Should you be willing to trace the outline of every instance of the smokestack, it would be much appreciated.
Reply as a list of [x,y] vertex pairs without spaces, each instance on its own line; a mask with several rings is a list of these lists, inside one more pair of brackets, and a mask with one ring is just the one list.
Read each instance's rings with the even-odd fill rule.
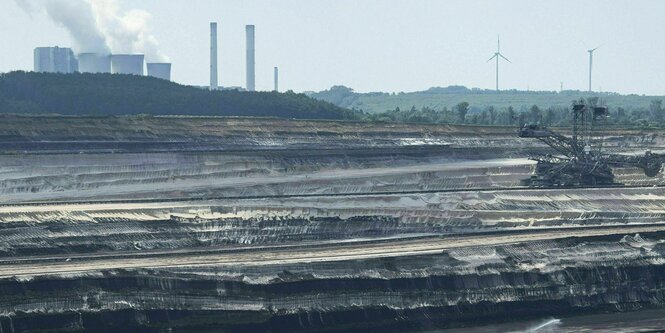
[[171,63],[147,63],[147,75],[153,77],[161,79],[170,81]]
[[249,91],[255,91],[255,25],[246,25],[246,83],[246,89]]
[[144,59],[144,55],[128,54],[115,54],[111,56],[111,70],[113,74],[122,74],[143,75]]
[[277,92],[279,91],[278,86],[278,67],[274,67],[274,91]]
[[214,90],[218,88],[218,78],[217,59],[218,61],[217,52],[217,22],[210,22],[210,39],[211,37],[210,46],[211,46],[210,53],[210,89]]

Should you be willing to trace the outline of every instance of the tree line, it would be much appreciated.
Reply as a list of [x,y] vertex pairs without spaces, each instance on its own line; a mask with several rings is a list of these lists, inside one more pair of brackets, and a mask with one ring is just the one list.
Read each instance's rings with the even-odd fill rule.
[[[355,109],[347,109],[336,105],[347,104],[352,89],[340,86],[331,88],[328,102],[292,92],[250,92],[235,90],[211,91],[207,89],[181,85],[168,81],[142,76],[99,74],[62,74],[23,72],[0,73],[0,113],[32,114],[91,115],[191,115],[214,116],[254,116],[305,119],[322,119],[376,122],[397,122],[431,124],[456,124],[516,126],[528,123],[535,123],[548,126],[568,126],[571,120],[569,107],[532,105],[531,107],[496,106],[475,106],[467,102],[436,108],[427,106],[402,110],[398,107],[379,113],[370,113]],[[628,110],[622,107],[609,107],[610,117],[606,120],[609,125],[629,127],[661,127],[665,122],[665,112],[662,99],[652,99],[648,107],[632,107]],[[468,92],[465,87],[431,88],[429,93],[438,93],[442,88],[447,92]],[[590,105],[606,105],[605,101],[598,97],[590,97],[585,101]]]
[[105,115],[133,115],[137,114],[158,115],[245,116],[254,116],[311,119],[344,119],[350,117],[350,111],[328,102],[318,100],[290,91],[285,93],[269,92],[250,92],[235,90],[211,91],[207,89],[181,85],[169,81],[143,76],[108,74],[63,74],[24,72],[17,71],[0,75],[0,112],[20,114]]
[[[355,120],[374,122],[397,122],[431,124],[454,124],[519,126],[525,124],[537,124],[547,126],[568,126],[571,122],[570,108],[561,106],[541,107],[535,104],[528,108],[524,107],[517,109],[511,106],[500,108],[489,106],[480,109],[474,108],[467,102],[461,102],[451,108],[445,107],[437,109],[426,106],[419,109],[414,106],[408,110],[402,110],[398,107],[381,113],[366,113],[361,110],[354,110],[352,115]],[[659,128],[665,126],[665,110],[662,99],[653,99],[648,108],[635,108],[628,110],[622,107],[609,107],[609,116],[604,121],[609,125],[646,128],[655,127]],[[604,101],[597,97],[586,98],[586,103],[591,106],[605,105]]]

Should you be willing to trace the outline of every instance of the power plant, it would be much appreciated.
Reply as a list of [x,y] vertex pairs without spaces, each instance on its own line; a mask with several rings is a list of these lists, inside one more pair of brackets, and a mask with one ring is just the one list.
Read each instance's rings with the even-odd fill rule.
[[147,71],[147,75],[153,77],[162,79],[170,81],[171,69],[171,63],[146,63]]
[[111,57],[111,74],[117,74],[144,75],[144,55],[130,54],[112,54]]
[[71,48],[62,48],[55,46],[57,47],[38,47],[34,49],[34,71],[37,72],[60,73],[73,73],[79,71],[78,62]]
[[[90,52],[84,53],[80,53],[76,58],[70,48],[48,47],[35,48],[34,55],[34,71],[40,72],[75,73],[73,72],[88,73],[106,73],[140,75],[144,75],[144,55],[138,54],[114,54],[110,55]],[[146,64],[148,76],[154,77],[170,81],[171,75],[171,63],[160,63],[156,62]]]
[[[146,62],[145,55],[141,54],[123,54],[84,52],[75,55],[71,48],[63,48],[57,47],[39,47],[34,49],[34,72],[72,73],[76,72],[85,73],[104,73],[137,75],[141,76],[145,75],[170,81],[172,64],[165,62]],[[249,91],[256,91],[255,46],[255,25],[246,25],[246,82],[245,89]],[[218,49],[217,22],[210,22],[210,78],[209,89],[214,90],[220,89],[218,78]],[[274,67],[274,91],[279,91],[279,78],[278,67]],[[243,89],[239,87],[231,87],[231,89]]]
[[111,55],[104,55],[96,53],[82,53],[78,55],[79,67],[79,72],[84,73],[111,73]]
[[216,90],[218,87],[218,74],[217,63],[218,59],[217,52],[217,22],[211,22],[210,25],[210,86],[209,86],[211,90]]
[[279,76],[278,67],[274,67],[274,91],[277,92],[279,91],[278,86],[278,80]]
[[255,91],[255,25],[246,25],[246,89],[249,91]]

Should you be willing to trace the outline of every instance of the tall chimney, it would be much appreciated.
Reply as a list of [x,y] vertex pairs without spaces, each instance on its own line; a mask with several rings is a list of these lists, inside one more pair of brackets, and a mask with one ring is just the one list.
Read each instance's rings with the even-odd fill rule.
[[246,25],[246,89],[249,91],[255,91],[255,25]]
[[278,67],[274,67],[274,91],[277,92],[279,91],[278,86]]
[[210,59],[210,89],[215,91],[218,87],[218,78],[217,59],[218,61],[217,52],[217,22],[211,22],[210,25]]

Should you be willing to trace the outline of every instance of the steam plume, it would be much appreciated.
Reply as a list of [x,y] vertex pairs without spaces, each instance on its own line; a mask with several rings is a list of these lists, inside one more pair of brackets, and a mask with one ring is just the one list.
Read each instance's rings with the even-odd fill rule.
[[19,6],[29,13],[43,12],[53,21],[66,28],[73,39],[75,48],[78,52],[117,53],[142,53],[146,55],[146,60],[150,62],[167,62],[168,58],[159,50],[159,44],[156,38],[151,34],[149,23],[151,16],[147,11],[135,9],[124,12],[119,10],[116,0],[15,0]]
[[81,52],[88,52],[109,53],[109,49],[107,45],[105,36],[100,31],[95,20],[90,3],[83,0],[44,0],[40,1],[32,0],[16,0],[17,4],[28,13],[43,12],[49,16],[54,22],[66,28],[73,40],[75,49]]
[[158,41],[150,31],[150,27],[149,22],[152,16],[147,11],[134,9],[121,13],[115,0],[88,0],[92,7],[95,18],[99,28],[106,37],[106,42],[114,53],[142,53],[146,55],[146,60],[152,62],[167,62],[168,58],[159,50],[159,45]]

